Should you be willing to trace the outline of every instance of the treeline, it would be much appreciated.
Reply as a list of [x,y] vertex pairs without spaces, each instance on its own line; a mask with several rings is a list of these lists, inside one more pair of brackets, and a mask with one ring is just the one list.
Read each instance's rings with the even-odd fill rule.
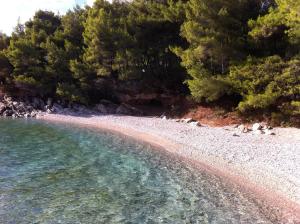
[[155,1],[141,0],[108,2],[101,0],[97,0],[92,7],[81,8],[77,7],[62,16],[46,11],[37,11],[33,18],[24,24],[18,24],[10,37],[0,34],[0,82],[6,91],[22,90],[24,94],[46,97],[54,97],[72,102],[80,102],[86,104],[96,103],[99,99],[112,97],[117,88],[121,88],[123,83],[135,83],[142,91],[171,92],[175,94],[191,94],[196,102],[232,102],[241,113],[264,113],[279,116],[291,117],[300,115],[300,0],[191,0],[187,1],[165,0]]

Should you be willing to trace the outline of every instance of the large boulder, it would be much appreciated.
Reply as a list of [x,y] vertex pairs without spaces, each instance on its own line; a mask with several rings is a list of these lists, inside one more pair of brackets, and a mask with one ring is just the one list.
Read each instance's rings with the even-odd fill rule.
[[23,113],[27,112],[27,108],[25,104],[26,103],[20,102],[13,102],[13,109],[19,113]]
[[14,114],[12,110],[10,109],[8,109],[4,111],[2,115],[5,117],[8,117],[13,115]]
[[118,105],[110,101],[106,100],[101,100],[99,104],[96,105],[97,109],[96,110],[101,113],[111,114],[115,114],[118,107]]
[[76,112],[84,114],[82,113],[89,113],[90,111],[86,106],[79,104],[73,104],[73,105],[72,109]]
[[45,103],[42,99],[35,97],[32,99],[32,105],[35,109],[39,109],[43,110],[45,107]]
[[4,102],[8,103],[6,104],[11,104],[13,100],[11,96],[5,95],[4,98]]
[[46,112],[48,114],[52,114],[54,111],[50,109],[47,109]]
[[116,113],[118,114],[129,115],[139,116],[143,115],[143,112],[140,110],[130,105],[126,104],[122,103],[124,104],[122,104],[116,109]]
[[6,104],[5,104],[2,102],[0,102],[0,115],[2,115],[2,114],[6,109],[7,108]]
[[[3,115],[1,116],[5,117],[22,118],[35,117],[36,115],[35,109],[31,102],[29,101],[22,101],[14,100],[10,97],[6,96],[3,98],[3,102],[0,102],[0,116]],[[34,103],[36,107],[40,107],[43,106],[42,101],[37,98],[36,98]]]
[[32,111],[32,112],[27,114],[26,117],[36,118],[37,116],[42,114],[42,111],[34,111],[36,110]]
[[27,112],[31,112],[35,109],[30,105],[26,105],[26,110]]
[[97,104],[97,106],[96,104],[94,109],[98,112],[102,113],[103,114],[108,114],[108,110],[105,105],[101,104]]
[[47,101],[46,106],[51,107],[52,107],[53,103],[53,99],[52,98],[48,98]]
[[59,113],[63,111],[64,108],[59,104],[55,103],[54,103],[51,110],[53,112]]
[[27,113],[26,113],[22,116],[25,118],[30,118],[31,116],[31,114]]

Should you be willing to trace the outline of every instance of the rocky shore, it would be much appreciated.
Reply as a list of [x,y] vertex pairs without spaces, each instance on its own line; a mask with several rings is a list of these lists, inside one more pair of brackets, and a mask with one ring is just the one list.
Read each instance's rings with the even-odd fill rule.
[[123,103],[119,105],[106,100],[103,100],[92,108],[88,108],[83,105],[72,103],[67,104],[60,101],[54,102],[54,100],[49,97],[46,101],[40,98],[34,97],[31,99],[21,100],[23,99],[14,99],[13,97],[5,95],[0,101],[0,116],[4,117],[21,118],[34,118],[38,116],[38,115],[55,113],[58,114],[71,114],[69,113],[84,114],[98,113],[105,114],[117,114],[128,115],[141,116],[145,114],[140,110],[130,105]]
[[4,96],[2,100],[0,102],[0,116],[6,117],[21,118],[34,118],[46,108],[46,107],[45,103],[41,100],[37,98],[35,98],[31,101],[24,101],[16,100],[9,96]]
[[[4,117],[23,118],[34,118],[39,115],[56,113],[54,114],[72,114],[76,115],[89,114],[98,114],[110,115],[115,114],[119,115],[142,116],[146,114],[137,108],[125,103],[120,104],[116,104],[110,101],[106,100],[101,100],[99,104],[95,105],[93,108],[89,108],[83,105],[72,103],[67,104],[60,101],[54,102],[54,100],[50,98],[44,100],[40,98],[34,97],[29,100],[25,100],[15,99],[12,97],[5,95],[0,101],[0,116]],[[275,133],[270,126],[265,123],[254,123],[251,127],[243,124],[237,125],[234,126],[236,131],[232,135],[239,138],[241,134],[242,135],[250,132],[257,135],[262,134],[271,135],[275,135]],[[193,126],[197,127],[201,127],[203,125],[198,121],[191,119],[193,118],[173,119],[168,119],[164,114],[160,118],[163,120],[171,120],[181,123],[187,123]]]
[[[228,174],[226,178],[237,180],[243,185],[248,181],[256,186],[261,186],[264,190],[260,192],[261,196],[270,195],[268,200],[281,204],[286,207],[295,206],[292,211],[300,211],[300,130],[295,128],[273,128],[263,123],[257,123],[250,125],[239,124],[225,127],[212,127],[206,126],[190,118],[176,119],[170,119],[163,115],[159,117],[145,117],[143,112],[127,104],[120,105],[104,100],[92,108],[88,108],[83,105],[75,104],[66,104],[49,99],[32,98],[31,100],[17,100],[6,95],[0,102],[0,116],[19,118],[36,118],[49,121],[69,123],[116,131],[161,147],[184,158],[213,168],[216,172],[223,171]],[[290,201],[292,205],[276,196],[280,195]]]

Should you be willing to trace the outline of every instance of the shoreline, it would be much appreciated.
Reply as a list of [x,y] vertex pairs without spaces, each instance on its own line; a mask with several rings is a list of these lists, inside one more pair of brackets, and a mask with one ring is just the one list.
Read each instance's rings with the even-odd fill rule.
[[[142,128],[138,128],[134,125],[130,123],[131,119],[146,120],[155,118],[150,118],[121,116],[99,115],[88,115],[84,116],[74,115],[48,114],[38,117],[38,120],[53,122],[66,123],[104,130],[119,134],[151,145],[174,155],[186,162],[191,164],[197,168],[221,178],[226,182],[235,184],[245,192],[255,199],[257,199],[267,205],[267,207],[261,209],[265,210],[274,209],[277,213],[279,209],[280,217],[284,222],[293,223],[300,223],[300,205],[297,194],[292,196],[272,187],[274,183],[269,184],[267,179],[266,179],[263,187],[259,179],[264,179],[264,177],[259,177],[257,173],[258,179],[255,181],[244,174],[234,166],[231,166],[226,159],[218,158],[201,152],[201,149],[194,149],[178,142],[174,141],[162,135],[158,135],[154,132],[141,130]],[[119,120],[123,120],[123,124],[118,124],[115,119]],[[164,121],[158,120],[157,122],[166,122]],[[128,118],[128,123],[124,122]],[[184,124],[175,124],[179,126]]]

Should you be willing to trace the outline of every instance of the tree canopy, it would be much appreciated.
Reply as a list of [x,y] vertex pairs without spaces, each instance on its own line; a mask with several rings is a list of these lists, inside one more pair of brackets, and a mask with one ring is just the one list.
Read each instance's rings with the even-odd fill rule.
[[288,116],[298,116],[300,108],[300,74],[299,70],[300,50],[300,0],[176,0],[150,1],[146,0],[114,1],[96,0],[93,6],[84,8],[76,7],[62,16],[46,11],[37,11],[32,19],[23,24],[18,24],[10,37],[0,33],[0,81],[2,86],[9,85],[22,90],[25,94],[46,97],[53,97],[67,101],[88,104],[95,103],[104,98],[112,97],[123,85],[132,83],[139,85],[142,91],[168,92],[176,95],[181,94],[186,95],[191,94],[196,102],[220,102],[225,98],[236,103],[236,109],[242,113],[254,111],[283,113]]

